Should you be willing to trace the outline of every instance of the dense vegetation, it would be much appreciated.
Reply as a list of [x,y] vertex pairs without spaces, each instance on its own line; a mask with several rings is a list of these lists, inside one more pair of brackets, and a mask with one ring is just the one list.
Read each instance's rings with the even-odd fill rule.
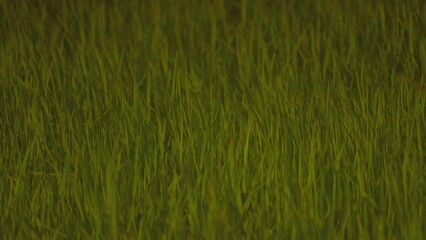
[[88,0],[48,1],[0,0],[0,235],[2,239],[349,239],[425,239],[426,163],[426,7],[422,0],[401,1],[273,0],[92,1]]

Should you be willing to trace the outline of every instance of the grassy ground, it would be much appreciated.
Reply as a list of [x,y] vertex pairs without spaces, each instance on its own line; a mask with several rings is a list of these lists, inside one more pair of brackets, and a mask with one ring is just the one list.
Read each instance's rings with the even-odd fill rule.
[[421,0],[403,1],[310,1],[304,0],[274,1],[250,0],[230,1],[161,0],[143,1],[16,1],[0,0],[0,234],[3,239],[352,239],[425,239],[426,163],[426,8]]

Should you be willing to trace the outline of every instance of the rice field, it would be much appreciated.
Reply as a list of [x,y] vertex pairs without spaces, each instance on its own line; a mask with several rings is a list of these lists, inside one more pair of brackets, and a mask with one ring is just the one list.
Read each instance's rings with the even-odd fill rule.
[[190,0],[104,1],[86,0],[54,1],[0,0],[0,239],[426,239],[426,5],[420,0],[403,1],[273,0]]

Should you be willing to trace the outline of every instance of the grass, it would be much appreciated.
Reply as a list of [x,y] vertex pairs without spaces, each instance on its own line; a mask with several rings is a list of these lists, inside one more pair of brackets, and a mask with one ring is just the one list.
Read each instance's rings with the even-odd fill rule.
[[426,8],[422,1],[260,1],[165,1],[16,1],[0,0],[0,224],[1,239],[367,239],[425,239],[426,168],[426,78]]

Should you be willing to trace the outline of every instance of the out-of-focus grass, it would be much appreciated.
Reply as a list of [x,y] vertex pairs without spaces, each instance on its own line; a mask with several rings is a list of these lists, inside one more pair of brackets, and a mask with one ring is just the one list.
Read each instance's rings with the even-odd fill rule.
[[425,186],[426,130],[425,118],[426,8],[422,1],[360,1],[353,3],[342,1],[164,1],[0,1],[0,234],[3,239],[232,239],[424,239],[426,190]]

